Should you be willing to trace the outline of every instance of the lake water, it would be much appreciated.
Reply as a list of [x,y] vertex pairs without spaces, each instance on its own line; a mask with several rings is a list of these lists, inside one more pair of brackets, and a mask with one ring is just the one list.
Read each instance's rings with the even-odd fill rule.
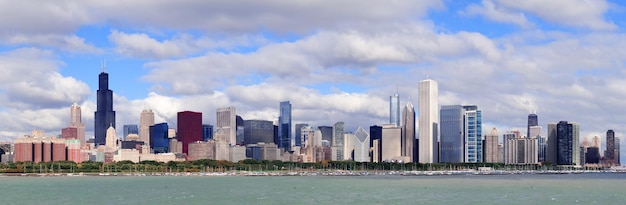
[[626,204],[626,173],[607,173],[603,174],[522,175],[477,176],[473,175],[455,176],[286,176],[279,177],[209,176],[118,176],[47,177],[0,177],[0,204]]

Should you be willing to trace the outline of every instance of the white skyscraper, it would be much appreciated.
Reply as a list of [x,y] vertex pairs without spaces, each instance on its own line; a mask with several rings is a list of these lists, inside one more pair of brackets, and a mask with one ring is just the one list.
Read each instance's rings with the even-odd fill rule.
[[419,102],[418,106],[419,114],[419,130],[418,134],[419,144],[419,163],[438,163],[438,147],[439,125],[438,91],[438,85],[436,81],[429,79],[427,79],[419,82]]
[[216,129],[220,129],[224,130],[227,136],[227,141],[229,145],[235,145],[236,143],[236,108],[234,107],[226,107],[222,108],[218,108],[217,110],[216,117]]
[[150,145],[150,131],[149,127],[155,124],[154,113],[152,110],[143,110],[140,115],[140,128],[139,133],[140,141],[143,141],[146,145]]
[[116,147],[116,140],[117,140],[115,128],[114,129],[111,125],[107,130],[106,135],[106,142],[105,146],[110,150],[114,150]]

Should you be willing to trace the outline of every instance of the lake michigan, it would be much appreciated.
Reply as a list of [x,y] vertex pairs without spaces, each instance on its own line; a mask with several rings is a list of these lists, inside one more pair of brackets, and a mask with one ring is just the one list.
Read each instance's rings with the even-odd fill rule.
[[69,176],[45,177],[18,177],[4,176],[0,177],[0,204],[626,204],[626,173],[596,173],[592,174],[546,174],[524,175],[472,175],[450,176],[255,176]]

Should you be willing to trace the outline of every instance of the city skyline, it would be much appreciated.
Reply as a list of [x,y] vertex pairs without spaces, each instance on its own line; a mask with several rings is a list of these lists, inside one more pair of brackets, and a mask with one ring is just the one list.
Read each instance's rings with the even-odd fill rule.
[[[620,127],[626,124],[626,108],[621,102],[626,98],[624,64],[624,5],[620,1],[510,2],[485,0],[465,2],[428,1],[384,3],[368,2],[346,2],[346,7],[320,2],[274,4],[249,2],[254,11],[245,6],[227,6],[234,3],[189,2],[176,5],[154,2],[147,5],[135,2],[124,5],[77,2],[0,3],[3,14],[15,16],[1,20],[0,69],[7,71],[0,84],[0,119],[9,122],[0,126],[0,141],[10,141],[35,129],[42,129],[51,134],[57,134],[70,123],[67,115],[68,107],[77,102],[81,107],[88,137],[93,137],[97,82],[101,62],[106,59],[116,115],[116,130],[121,137],[122,125],[138,123],[142,109],[154,109],[156,123],[166,122],[176,128],[176,112],[187,110],[203,112],[203,122],[215,125],[215,109],[234,106],[244,119],[276,120],[279,114],[275,104],[288,99],[292,104],[293,124],[304,123],[314,126],[329,125],[339,121],[345,122],[345,131],[354,132],[358,126],[383,125],[388,119],[388,97],[398,90],[401,105],[418,100],[417,81],[430,78],[439,82],[439,105],[476,104],[483,110],[483,130],[495,127],[503,132],[514,129],[527,130],[528,107],[532,105],[540,117],[539,125],[565,120],[580,123],[580,137],[604,136],[606,130],[613,129],[624,145],[626,140]],[[182,15],[163,21],[159,13],[165,10]],[[220,13],[231,21],[225,23],[209,13]],[[327,18],[319,19],[315,10],[325,10]],[[56,14],[51,7],[66,11],[67,15]],[[573,12],[552,13],[556,9]],[[100,13],[86,13],[92,10],[104,11]],[[198,7],[208,11],[195,12]],[[144,8],[127,12],[133,7]]]

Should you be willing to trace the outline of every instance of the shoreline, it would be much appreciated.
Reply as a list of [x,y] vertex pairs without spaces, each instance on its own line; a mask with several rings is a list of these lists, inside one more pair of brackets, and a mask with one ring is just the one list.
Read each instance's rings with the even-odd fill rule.
[[94,172],[86,173],[6,173],[0,174],[0,177],[91,177],[96,176],[113,177],[136,176],[244,176],[248,177],[259,176],[487,176],[492,175],[496,176],[513,175],[549,175],[572,174],[614,174],[626,173],[624,170],[503,170],[481,171],[470,170],[454,171],[364,171],[326,170],[328,171],[321,170],[319,171],[239,171],[217,172],[134,172],[102,172],[98,173]]

